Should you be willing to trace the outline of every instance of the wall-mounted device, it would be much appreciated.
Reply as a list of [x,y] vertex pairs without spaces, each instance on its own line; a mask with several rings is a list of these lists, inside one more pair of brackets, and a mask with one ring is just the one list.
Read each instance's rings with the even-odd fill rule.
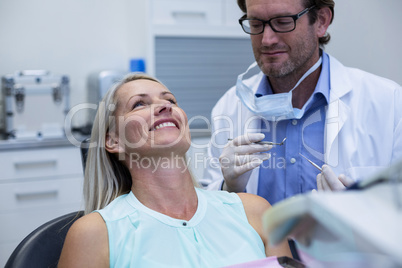
[[10,139],[58,138],[64,137],[64,131],[63,129],[65,117],[69,109],[69,77],[65,75],[57,75],[45,70],[25,70],[2,76],[2,93],[3,110],[1,114],[4,123],[0,129],[3,138]]

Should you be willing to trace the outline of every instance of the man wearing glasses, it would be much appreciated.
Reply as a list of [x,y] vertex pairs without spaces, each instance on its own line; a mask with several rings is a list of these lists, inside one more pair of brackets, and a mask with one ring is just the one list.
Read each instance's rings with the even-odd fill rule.
[[[314,189],[327,190],[341,190],[358,180],[366,178],[402,158],[402,88],[394,82],[359,70],[346,67],[323,50],[330,39],[327,29],[334,19],[334,0],[238,0],[238,5],[245,14],[239,21],[242,28],[250,37],[256,63],[238,77],[237,82],[218,102],[212,112],[212,136],[208,160],[213,161],[219,158],[220,166],[210,162],[205,173],[205,178],[209,189],[221,189],[237,192],[245,191],[260,195],[273,204],[288,197]],[[279,143],[285,138],[283,145],[268,145],[257,142],[263,141]],[[311,165],[302,155],[318,165]],[[258,73],[247,77],[256,68]]]

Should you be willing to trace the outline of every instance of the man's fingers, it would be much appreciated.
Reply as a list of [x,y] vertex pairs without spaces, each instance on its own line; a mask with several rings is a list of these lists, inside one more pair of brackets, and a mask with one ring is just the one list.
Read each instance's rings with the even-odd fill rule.
[[345,189],[345,188],[344,184],[340,181],[338,177],[328,165],[323,165],[322,169],[323,181],[323,187],[325,188],[329,187],[328,191],[329,190],[341,190]]
[[355,182],[352,179],[343,174],[340,174],[339,177],[339,179],[345,187],[347,187],[353,184]]
[[235,158],[235,165],[239,166],[242,165],[246,164],[246,163],[260,160],[263,161],[267,160],[272,156],[268,153],[260,153],[260,154],[242,155],[237,155]]
[[250,133],[240,136],[237,137],[233,139],[233,145],[237,146],[244,145],[248,145],[253,143],[258,142],[264,139],[265,135],[261,133]]
[[246,173],[246,172],[256,168],[257,167],[264,161],[260,159],[255,159],[243,165],[235,166],[234,170],[237,175],[240,175]]
[[323,176],[322,174],[321,178],[321,182],[323,191],[332,191],[332,189],[329,184],[324,174]]
[[321,173],[319,174],[318,174],[316,178],[317,184],[317,188],[319,191],[323,191],[324,190],[323,188],[322,181],[322,177]]
[[234,154],[237,155],[246,155],[264,152],[266,152],[272,149],[272,145],[263,145],[254,144],[250,145],[245,145],[237,147],[234,148]]
[[317,188],[318,190],[329,191],[334,191],[343,190],[347,187],[354,183],[354,181],[343,174],[341,174],[338,176],[334,173],[332,169],[327,165],[323,165],[322,168],[322,173],[318,174],[316,178],[317,182]]

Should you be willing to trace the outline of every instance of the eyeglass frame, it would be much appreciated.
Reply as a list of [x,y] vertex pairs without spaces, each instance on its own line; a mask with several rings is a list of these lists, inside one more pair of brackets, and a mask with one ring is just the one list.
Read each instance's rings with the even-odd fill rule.
[[[280,16],[272,18],[268,20],[254,19],[250,19],[244,16],[247,16],[245,15],[239,19],[239,23],[241,26],[244,32],[251,35],[258,35],[263,33],[265,29],[265,25],[268,24],[273,31],[277,33],[287,33],[295,30],[296,28],[296,22],[299,18],[308,13],[308,12],[316,7],[316,5],[314,5],[310,7],[303,10],[297,14],[293,15]],[[275,19],[284,18],[288,17],[293,19],[294,25],[293,29],[286,31],[279,31],[274,28],[271,23],[271,21]],[[261,32],[257,33],[250,33],[246,31],[245,30],[243,26],[243,21],[245,21],[246,20],[256,20],[262,22],[262,27],[263,25]]]

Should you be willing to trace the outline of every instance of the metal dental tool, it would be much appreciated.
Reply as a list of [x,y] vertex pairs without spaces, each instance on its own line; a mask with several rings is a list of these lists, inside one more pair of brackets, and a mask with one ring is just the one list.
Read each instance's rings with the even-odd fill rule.
[[[281,141],[283,142],[278,143],[266,141],[263,141],[255,142],[255,144],[266,145],[283,145],[286,139],[287,139],[286,137]],[[228,141],[232,141],[234,139],[228,139]]]
[[322,172],[322,168],[318,165],[310,160],[306,157],[300,153],[299,154],[304,158],[316,168]]

